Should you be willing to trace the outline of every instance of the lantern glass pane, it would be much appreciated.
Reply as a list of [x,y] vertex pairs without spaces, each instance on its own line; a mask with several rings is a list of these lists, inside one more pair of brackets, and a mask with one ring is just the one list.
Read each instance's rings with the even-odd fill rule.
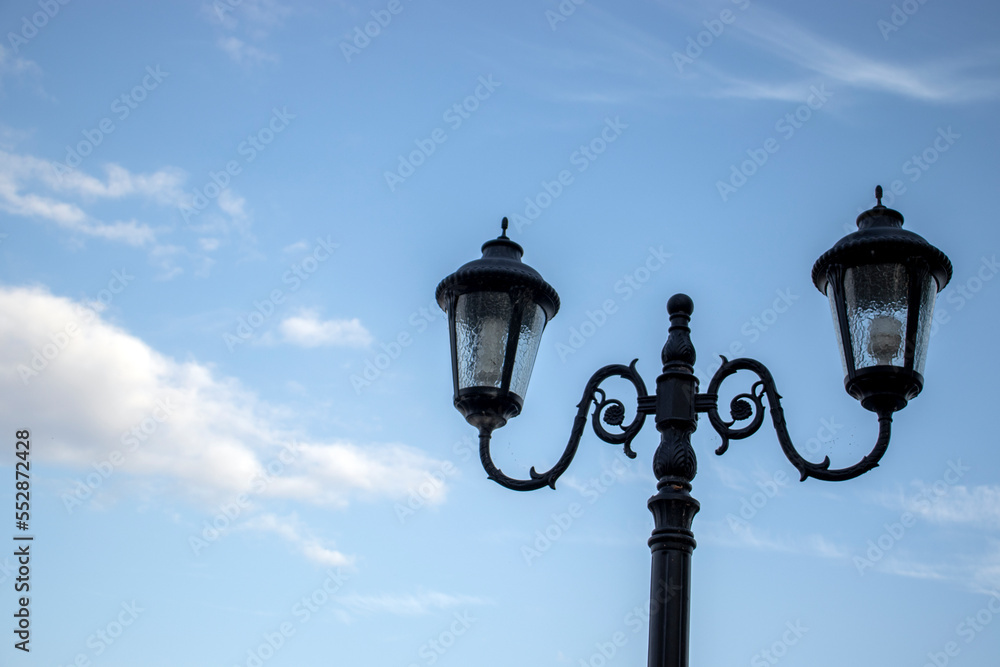
[[457,300],[455,322],[459,389],[471,387],[487,387],[500,388],[507,343],[508,331],[512,313],[512,303],[508,294],[497,292],[474,292],[459,296]]
[[929,340],[931,333],[934,307],[938,290],[937,282],[932,275],[927,274],[921,286],[919,319],[914,356],[914,371],[923,374]]
[[834,325],[839,352],[845,376],[850,374],[843,341],[841,331],[837,310],[836,296],[834,290],[834,283],[831,279],[827,285],[827,295],[832,314],[832,318]]
[[904,264],[870,264],[847,268],[844,273],[844,287],[846,308],[856,370],[877,366],[904,366],[905,338],[908,304],[908,274]]
[[532,301],[526,302],[518,337],[517,351],[509,390],[524,399],[544,328],[546,323],[546,317],[542,307]]

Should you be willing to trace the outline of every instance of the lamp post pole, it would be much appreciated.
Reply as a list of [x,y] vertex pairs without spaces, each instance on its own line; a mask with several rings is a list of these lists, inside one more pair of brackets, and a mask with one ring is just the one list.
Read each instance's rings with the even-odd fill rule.
[[[693,370],[696,357],[689,326],[694,302],[685,294],[674,294],[667,303],[670,325],[654,394],[649,395],[635,364],[602,367],[587,381],[564,453],[550,470],[540,473],[531,468],[529,480],[508,477],[494,463],[489,450],[492,432],[520,413],[542,331],[559,309],[558,294],[535,270],[521,262],[523,248],[506,236],[507,220],[503,220],[501,236],[483,244],[483,257],[465,264],[439,284],[436,295],[439,305],[448,313],[455,406],[480,433],[480,458],[488,478],[511,490],[528,491],[554,485],[575,456],[590,413],[593,430],[602,441],[623,446],[626,456],[636,458],[630,444],[651,414],[661,438],[652,463],[658,491],[647,502],[655,522],[649,545],[652,552],[648,667],[688,667],[691,557],[696,544],[691,527],[700,505],[690,494],[698,463],[690,440],[702,412],[722,441],[715,454],[725,454],[731,441],[751,437],[764,423],[765,399],[780,448],[804,480],[846,481],[877,467],[889,444],[892,415],[920,393],[935,298],[953,276],[949,258],[918,235],[902,228],[903,215],[881,205],[882,188],[876,187],[877,205],[857,217],[858,231],[844,237],[814,263],[812,282],[830,301],[845,374],[845,390],[878,418],[878,436],[870,453],[851,466],[832,470],[829,457],[818,463],[807,461],[796,449],[788,433],[780,397],[770,371],[756,359],[724,359],[703,394]],[[739,371],[749,371],[759,378],[748,392],[737,395],[729,404],[730,421],[723,421],[718,412],[718,391],[722,382]],[[637,394],[633,421],[624,426],[624,404],[599,388],[604,380],[617,376],[631,382]],[[619,430],[605,430],[602,421]]]
[[662,437],[653,458],[653,470],[657,480],[657,493],[649,499],[648,506],[654,518],[654,529],[648,543],[652,552],[648,662],[649,667],[688,667],[691,557],[696,544],[692,530],[693,518],[700,508],[698,501],[690,495],[691,483],[697,472],[697,460],[690,441],[696,426],[696,401],[698,382],[693,370],[696,357],[688,326],[693,309],[693,301],[680,293],[667,302],[671,325],[662,353],[663,371],[657,379],[655,415],[655,424]]

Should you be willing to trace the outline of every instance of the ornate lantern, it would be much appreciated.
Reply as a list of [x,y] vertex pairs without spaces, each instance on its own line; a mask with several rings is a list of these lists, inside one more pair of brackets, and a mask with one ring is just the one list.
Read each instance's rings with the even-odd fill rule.
[[902,229],[903,215],[882,205],[882,187],[876,189],[877,205],[857,217],[858,231],[847,235],[817,260],[812,271],[813,282],[829,299],[844,368],[846,390],[867,409],[877,412],[900,410],[922,390],[923,372],[936,295],[950,281],[953,267],[945,254],[915,233]]
[[523,248],[506,236],[508,221],[503,218],[501,237],[486,242],[482,247],[483,257],[464,265],[440,283],[436,291],[437,303],[448,313],[454,388],[454,404],[468,422],[483,432],[489,433],[520,413],[544,327],[559,309],[559,298],[555,290],[531,267],[521,262]]

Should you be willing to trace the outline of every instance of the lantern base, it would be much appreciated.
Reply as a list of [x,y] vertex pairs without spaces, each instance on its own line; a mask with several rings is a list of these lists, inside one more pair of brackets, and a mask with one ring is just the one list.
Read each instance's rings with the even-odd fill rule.
[[919,372],[892,366],[875,366],[857,371],[854,376],[845,379],[845,388],[850,395],[859,400],[864,408],[877,413],[898,411],[905,407],[909,401],[921,392],[923,384],[923,377]]
[[491,433],[492,431],[505,425],[508,420],[518,415],[523,405],[523,399],[513,392],[503,391],[494,387],[471,387],[460,390],[454,401],[454,405],[470,424],[477,428],[481,432]]

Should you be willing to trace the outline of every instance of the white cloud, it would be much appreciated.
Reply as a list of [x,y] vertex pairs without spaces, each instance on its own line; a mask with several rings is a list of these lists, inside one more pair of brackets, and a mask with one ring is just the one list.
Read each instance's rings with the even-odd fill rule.
[[708,523],[700,530],[699,541],[730,547],[751,549],[759,551],[772,551],[785,553],[804,554],[825,558],[838,560],[849,559],[852,554],[846,549],[831,542],[826,538],[818,534],[777,537],[764,530],[756,529],[746,521],[738,520],[742,523],[721,522]]
[[292,544],[308,560],[324,567],[333,567],[350,566],[354,562],[351,558],[340,552],[324,546],[319,539],[309,534],[294,514],[284,517],[279,517],[275,514],[267,513],[256,516],[241,524],[241,528],[276,534]]
[[[220,0],[202,5],[202,13],[209,22],[220,27],[221,34],[217,41],[217,46],[235,62],[247,66],[278,62],[279,58],[276,54],[268,52],[258,46],[250,45],[247,40],[262,43],[272,30],[280,26],[288,16],[292,15],[292,8],[275,0],[243,0],[237,4],[232,5]],[[239,38],[233,33],[240,33]]]
[[[181,200],[180,184],[184,178],[183,173],[175,169],[165,169],[149,174],[133,174],[122,167],[112,164],[105,166],[106,180],[101,180],[75,170],[68,170],[57,163],[27,155],[19,155],[0,150],[0,210],[15,215],[46,220],[73,232],[142,247],[156,240],[156,232],[149,226],[136,220],[104,222],[87,214],[79,204],[57,197],[57,195],[72,195],[87,201],[104,199],[117,200],[130,196],[142,197],[164,205],[175,204]],[[46,193],[28,191],[37,188],[48,189]]]
[[247,64],[274,63],[278,62],[278,57],[253,46],[234,36],[220,37],[217,43],[220,48],[235,62],[242,65]]
[[244,198],[234,194],[231,190],[227,189],[221,192],[217,200],[218,207],[236,221],[240,221],[245,220],[247,216],[245,209],[246,202]]
[[[704,31],[704,6],[690,3],[670,5],[687,27],[675,21],[675,40],[664,39],[663,32],[631,23],[596,5],[587,5],[573,16],[574,30],[557,44],[542,45],[523,40],[512,50],[520,60],[547,63],[536,79],[522,79],[522,85],[532,86],[539,95],[565,102],[616,105],[687,96],[804,102],[812,85],[826,84],[837,94],[849,91],[871,91],[926,102],[954,104],[996,99],[1000,94],[1000,78],[991,74],[998,62],[997,50],[968,51],[957,58],[930,53],[922,61],[893,61],[878,54],[863,53],[837,43],[757,3],[738,13],[721,40],[744,43],[743,56],[719,66],[719,59],[703,55],[679,66],[674,60],[675,52],[685,58],[686,39]],[[496,62],[492,65],[500,78],[512,63]]]
[[372,337],[357,318],[336,320],[320,320],[317,310],[307,310],[298,315],[286,318],[279,324],[279,329],[285,341],[305,347],[313,347],[337,345],[342,346],[364,347],[371,343]]
[[[278,425],[287,415],[260,400],[236,380],[217,377],[210,368],[194,361],[180,362],[162,354],[81,304],[37,288],[1,287],[0,296],[0,417],[3,421],[20,423],[29,414],[38,438],[46,443],[33,454],[38,460],[88,471],[118,450],[126,458],[121,468],[133,476],[145,476],[182,495],[216,506],[246,492],[264,508],[270,501],[292,499],[314,505],[342,508],[354,500],[403,499],[442,464],[414,448],[400,444],[358,444],[342,441],[320,441],[304,437]],[[265,468],[292,439],[300,443],[296,455],[278,475],[268,475]],[[312,559],[335,558],[323,546],[303,538],[299,540]],[[262,490],[251,480],[268,479]],[[163,405],[170,408],[165,419]]]
[[202,5],[202,13],[209,22],[221,25],[224,28],[231,31],[237,29],[241,21],[245,22],[248,31],[258,38],[264,38],[269,30],[280,25],[292,12],[291,7],[282,4],[276,0],[243,0],[237,4],[230,4],[221,0]]
[[294,253],[294,255],[307,250],[311,247],[305,240],[301,240],[294,243],[290,244],[286,246],[282,249],[283,253],[290,254]]
[[363,614],[385,613],[409,616],[426,614],[434,611],[491,604],[490,600],[472,596],[447,594],[433,591],[419,591],[412,594],[397,594],[367,595],[355,594],[337,597],[336,601],[352,612]]
[[42,73],[41,68],[33,61],[21,57],[12,53],[0,44],[0,90],[3,90],[3,78],[11,76],[21,78],[27,75],[36,79],[40,77]]
[[920,482],[917,486],[919,491],[904,500],[902,504],[904,509],[923,519],[940,524],[964,524],[983,530],[1000,530],[1000,486],[992,485],[980,485],[969,487],[962,485],[946,488],[941,491],[936,490],[933,485]]
[[[859,53],[831,41],[776,12],[757,5],[753,11],[739,16],[733,27],[737,34],[743,34],[750,43],[799,67],[821,75],[826,80],[854,87],[926,101],[952,103],[996,98],[1000,91],[1000,80],[994,77],[984,78],[971,74],[970,70],[985,64],[997,64],[993,54],[983,58],[972,58],[967,61],[937,59],[923,63],[901,65]],[[731,89],[734,95],[744,96],[755,87],[746,82]],[[757,93],[761,94],[775,85],[765,83]]]
[[258,29],[265,30],[279,26],[291,13],[291,7],[284,5],[276,0],[244,0],[241,6],[242,16],[249,22]]

